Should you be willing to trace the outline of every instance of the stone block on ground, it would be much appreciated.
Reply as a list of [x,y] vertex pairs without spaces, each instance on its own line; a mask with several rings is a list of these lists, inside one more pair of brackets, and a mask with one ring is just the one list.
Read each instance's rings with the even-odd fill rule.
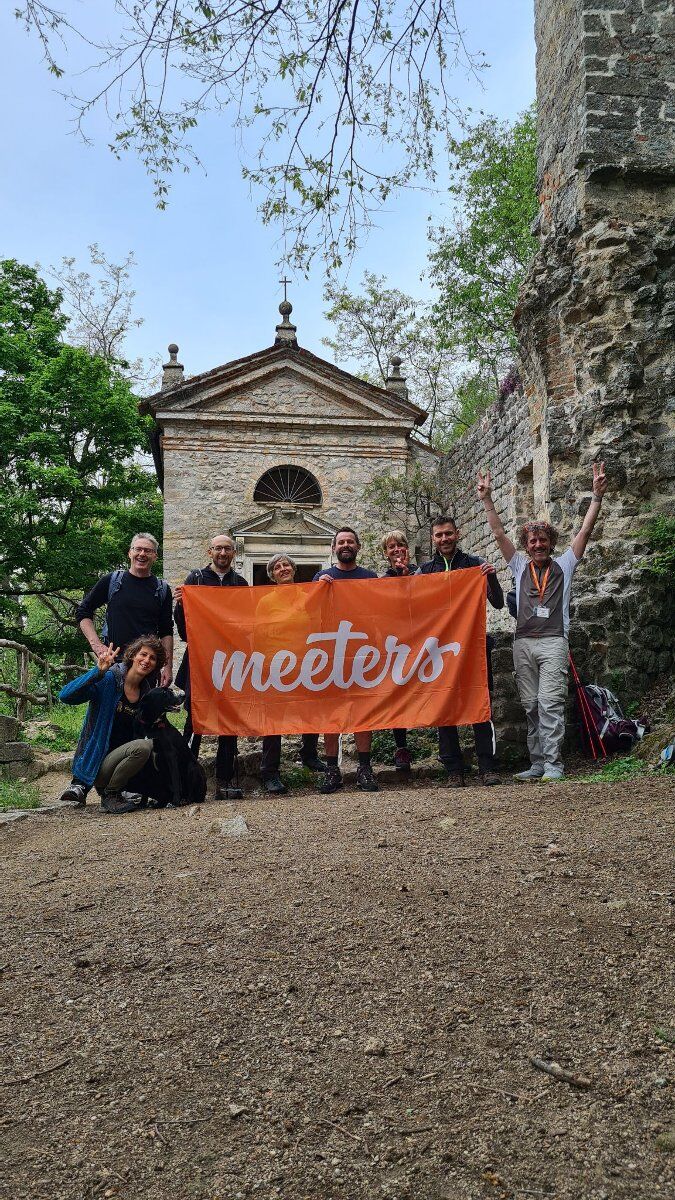
[[225,837],[236,837],[248,836],[250,832],[249,828],[244,818],[241,814],[237,814],[230,818],[221,818],[212,822],[209,827],[209,832]]
[[0,763],[29,762],[33,761],[34,755],[32,748],[29,744],[22,742],[15,741],[0,743]]
[[16,718],[6,715],[0,714],[0,743],[17,740],[19,735],[20,723]]

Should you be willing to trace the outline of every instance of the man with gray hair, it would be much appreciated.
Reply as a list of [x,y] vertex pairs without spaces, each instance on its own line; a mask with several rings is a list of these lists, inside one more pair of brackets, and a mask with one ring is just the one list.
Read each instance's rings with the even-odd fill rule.
[[[168,686],[172,679],[173,633],[171,589],[166,581],[152,574],[152,570],[158,555],[159,544],[152,534],[142,531],[132,537],[128,552],[129,568],[116,570],[102,577],[84,597],[75,612],[79,626],[97,659],[112,643],[121,656],[128,645],[140,636],[153,634],[160,638],[166,654],[166,662],[161,672],[160,686]],[[96,611],[104,605],[106,609],[104,624],[99,637],[94,621]]]
[[[234,570],[235,543],[230,534],[222,533],[211,536],[208,545],[209,565],[189,571],[184,585],[228,587],[248,586],[247,580]],[[218,739],[216,762],[216,784],[214,798],[218,800],[239,799],[244,795],[237,782],[237,739],[235,735],[220,735]],[[185,692],[185,706],[188,714],[184,731],[184,737],[195,757],[199,756],[201,736],[194,733],[192,725],[189,662],[189,645],[177,673],[176,682]],[[187,632],[182,599],[182,585],[175,588],[175,601],[174,617],[180,637],[187,642]]]

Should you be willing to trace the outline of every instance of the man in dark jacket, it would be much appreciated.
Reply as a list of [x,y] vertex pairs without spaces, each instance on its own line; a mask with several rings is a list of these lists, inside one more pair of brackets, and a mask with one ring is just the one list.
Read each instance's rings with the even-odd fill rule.
[[[487,597],[493,608],[500,609],[504,607],[504,595],[494,567],[480,557],[465,553],[458,547],[461,534],[453,517],[437,516],[432,523],[433,558],[419,568],[418,574],[434,573],[480,566],[487,578]],[[438,727],[439,756],[448,776],[448,784],[452,787],[464,787],[464,765],[457,726]],[[480,780],[483,785],[491,786],[500,782],[494,768],[495,743],[494,728],[491,720],[473,725]],[[489,634],[486,643],[489,689],[492,694],[491,652],[494,642]]]
[[[208,550],[210,565],[190,571],[185,580],[185,585],[228,587],[237,586],[248,586],[247,580],[232,568],[236,545],[229,534],[217,534],[210,539]],[[237,738],[233,735],[221,735],[218,739],[216,762],[216,777],[215,800],[240,799],[244,793],[237,787],[233,786],[237,749]],[[199,754],[201,736],[194,734],[192,726],[190,700],[189,651],[188,645],[176,677],[176,684],[185,691],[187,715],[184,735],[196,758]],[[175,589],[176,604],[174,611],[174,618],[180,637],[187,642],[187,633],[182,598],[182,586]]]

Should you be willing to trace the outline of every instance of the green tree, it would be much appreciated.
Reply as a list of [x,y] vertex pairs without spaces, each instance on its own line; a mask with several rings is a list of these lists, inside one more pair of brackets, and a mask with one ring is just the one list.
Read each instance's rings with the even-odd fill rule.
[[457,373],[457,364],[452,354],[439,345],[427,306],[395,288],[387,287],[385,278],[365,271],[359,293],[352,293],[344,286],[329,280],[324,295],[329,305],[324,315],[334,325],[335,335],[323,339],[323,344],[331,348],[338,363],[351,362],[360,377],[379,386],[385,385],[393,355],[404,359],[403,371],[413,402],[428,412],[429,418],[419,432],[420,437],[434,446],[444,444],[451,436],[457,409],[454,394],[454,380]]
[[140,528],[160,535],[162,506],[155,479],[133,459],[147,444],[147,420],[139,416],[136,400],[125,377],[115,364],[63,341],[66,324],[60,291],[50,289],[33,268],[6,259],[0,263],[0,594],[4,607],[1,617],[6,630],[20,631],[26,625],[20,606],[24,597],[38,596],[56,621],[56,631],[34,644],[59,643],[59,632],[73,617],[72,592],[80,593],[104,572],[122,561],[131,535]]
[[438,296],[433,306],[433,318],[441,345],[456,349],[459,345],[465,358],[482,380],[490,376],[496,385],[513,357],[516,347],[513,317],[518,289],[536,245],[530,229],[537,213],[536,170],[536,115],[532,106],[510,126],[491,117],[478,124],[467,138],[451,143],[456,181],[449,190],[455,199],[454,223],[431,229],[430,275]]
[[189,141],[195,128],[208,112],[227,116],[245,154],[251,153],[243,174],[262,192],[260,211],[265,222],[280,223],[289,243],[288,263],[305,270],[318,249],[332,266],[353,252],[361,229],[370,225],[373,213],[404,185],[435,178],[439,135],[461,112],[448,91],[449,78],[456,68],[475,73],[479,60],[466,49],[453,0],[299,0],[182,0],[108,4],[106,13],[88,25],[87,6],[64,4],[65,12],[42,0],[19,0],[15,14],[38,39],[49,70],[59,78],[71,70],[86,93],[70,97],[79,130],[85,134],[87,118],[100,109],[113,124],[112,150],[119,155],[130,150],[139,156],[152,180],[159,206],[165,206],[172,170],[189,168],[197,160]]
[[[382,528],[400,528],[408,535],[412,553],[417,546],[425,555],[430,550],[430,524],[434,515],[444,512],[453,512],[456,498],[450,484],[442,479],[440,471],[416,461],[403,473],[395,473],[388,471],[374,477],[365,490],[366,499],[380,514]],[[379,542],[377,537],[368,540],[373,562],[380,559]]]

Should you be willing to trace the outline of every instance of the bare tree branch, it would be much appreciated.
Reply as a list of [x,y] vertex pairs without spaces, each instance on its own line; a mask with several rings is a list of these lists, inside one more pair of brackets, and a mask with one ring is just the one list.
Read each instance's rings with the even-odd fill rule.
[[[378,209],[396,189],[434,180],[437,141],[453,118],[462,119],[459,107],[446,88],[449,69],[476,72],[481,63],[466,47],[453,0],[328,0],[327,7],[312,0],[156,0],[152,3],[117,0],[109,8],[106,35],[97,41],[75,26],[75,20],[37,0],[23,0],[15,12],[37,37],[49,69],[60,77],[64,69],[56,62],[59,38],[66,51],[75,38],[92,49],[83,76],[95,81],[87,93],[68,92],[78,131],[87,138],[87,117],[103,106],[113,126],[111,149],[117,154],[136,152],[151,177],[159,207],[166,205],[171,173],[199,162],[190,137],[205,113],[225,113],[234,129],[244,154],[243,174],[261,193],[259,209],[264,221],[278,223],[289,245],[285,261],[305,271],[317,252],[334,268],[350,255]],[[255,127],[255,149],[248,151],[250,128]],[[75,0],[62,0],[68,11]]]

